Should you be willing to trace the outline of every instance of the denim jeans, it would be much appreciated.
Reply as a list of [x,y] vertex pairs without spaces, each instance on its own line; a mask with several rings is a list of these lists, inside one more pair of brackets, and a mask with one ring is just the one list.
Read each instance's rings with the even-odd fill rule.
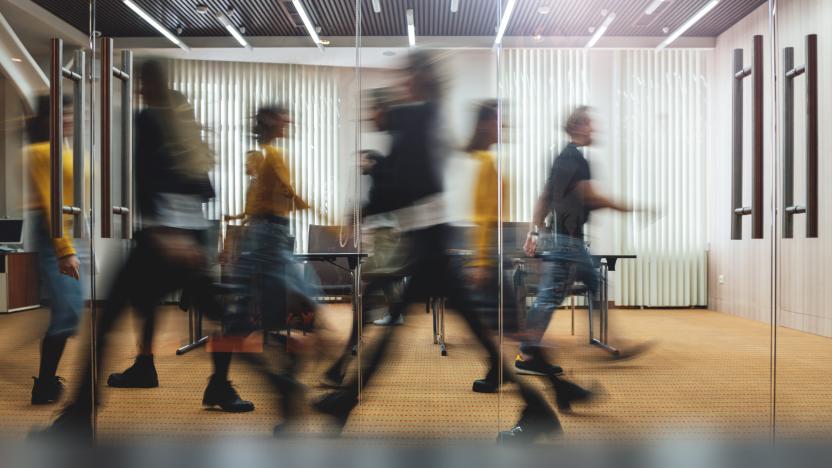
[[319,294],[318,289],[304,280],[301,268],[294,259],[289,233],[289,226],[260,219],[252,219],[246,227],[241,250],[235,270],[236,281],[248,287],[247,296],[255,301],[259,309],[262,325],[269,329],[283,329],[288,313],[293,310],[304,309],[313,309],[317,306],[311,298]]
[[527,349],[532,346],[538,346],[550,322],[556,308],[560,306],[565,299],[570,287],[577,282],[581,282],[586,285],[594,296],[599,286],[599,275],[587,248],[582,239],[563,235],[556,235],[553,239],[550,246],[544,246],[543,273],[538,287],[538,291],[533,304],[527,315],[526,330],[526,340],[522,343],[521,348]]
[[41,280],[47,291],[51,302],[50,319],[46,336],[74,335],[77,330],[83,308],[82,282],[60,272],[54,246],[43,214],[39,212],[30,212],[26,219],[30,224],[30,237],[38,254],[38,267]]

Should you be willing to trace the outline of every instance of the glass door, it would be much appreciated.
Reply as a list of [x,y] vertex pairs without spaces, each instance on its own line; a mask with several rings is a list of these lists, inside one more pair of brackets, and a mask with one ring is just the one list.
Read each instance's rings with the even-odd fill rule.
[[823,27],[832,13],[830,5],[820,2],[771,1],[775,30],[773,67],[777,82],[776,88],[778,173],[776,177],[778,221],[776,255],[778,267],[775,276],[776,314],[775,343],[776,381],[773,388],[775,393],[775,434],[778,439],[827,438],[832,427],[832,413],[827,403],[829,372],[832,359],[829,352],[832,321],[827,305],[825,260],[829,247],[825,187],[820,182],[831,169],[822,156],[831,143],[823,131],[829,124],[829,116],[823,105],[832,98],[822,81],[831,71],[828,61],[823,60],[824,53],[832,44]]
[[[6,2],[1,8],[3,52],[0,63],[3,122],[2,168],[0,182],[0,300],[2,380],[5,391],[0,401],[0,431],[4,437],[22,438],[49,425],[56,410],[64,405],[79,388],[84,388],[84,370],[90,361],[89,343],[90,317],[94,304],[93,286],[96,272],[91,240],[92,196],[91,122],[92,116],[90,85],[91,56],[88,29],[79,25],[67,26],[34,3],[16,4]],[[78,13],[85,18],[88,9],[79,4]]]

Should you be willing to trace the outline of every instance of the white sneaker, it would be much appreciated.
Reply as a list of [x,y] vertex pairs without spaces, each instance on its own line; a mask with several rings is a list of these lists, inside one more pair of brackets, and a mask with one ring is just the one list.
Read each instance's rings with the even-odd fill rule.
[[403,315],[399,315],[398,319],[393,319],[392,315],[388,314],[381,319],[372,322],[376,325],[381,326],[398,326],[404,324],[404,319]]

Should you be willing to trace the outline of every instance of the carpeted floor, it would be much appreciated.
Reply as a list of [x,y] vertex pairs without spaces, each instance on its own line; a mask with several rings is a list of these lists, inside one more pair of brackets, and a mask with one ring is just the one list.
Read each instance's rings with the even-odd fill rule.
[[[769,436],[772,418],[771,331],[768,325],[710,311],[684,310],[613,310],[610,329],[627,343],[654,342],[653,348],[637,358],[622,362],[610,361],[602,350],[586,345],[586,312],[578,311],[575,337],[569,335],[569,311],[560,311],[546,337],[557,345],[558,362],[577,383],[604,389],[599,400],[561,416],[565,440],[645,440],[668,437],[725,438],[760,438]],[[345,428],[345,436],[432,439],[493,439],[499,429],[511,427],[522,405],[514,386],[505,386],[501,394],[478,395],[470,391],[471,382],[485,373],[482,353],[458,317],[450,313],[447,322],[448,357],[441,357],[431,338],[431,321],[424,308],[414,307],[399,332],[387,366],[361,395],[361,404]],[[280,420],[279,404],[266,381],[238,360],[232,366],[231,377],[243,397],[252,400],[258,409],[248,414],[228,414],[201,408],[202,392],[212,368],[203,348],[179,357],[173,353],[186,337],[187,315],[172,306],[164,309],[157,334],[156,359],[161,388],[142,390],[105,388],[98,418],[99,435],[114,439],[139,435],[169,438],[227,434],[267,436]],[[832,340],[787,329],[778,329],[776,413],[777,433],[783,437],[832,436]],[[46,325],[47,310],[0,315],[0,434],[20,438],[30,429],[47,423],[59,407],[31,407],[28,403],[32,375],[36,373],[39,335]],[[306,336],[308,362],[301,374],[311,400],[324,393],[318,379],[333,353],[341,348],[351,313],[347,305],[332,305],[324,311],[325,330],[314,335],[330,344],[324,347]],[[129,365],[136,348],[136,325],[131,318],[118,327],[104,375]],[[328,419],[306,407],[296,432],[328,434]],[[72,340],[59,373],[75,385],[81,338]],[[540,377],[521,377],[532,380],[552,401],[552,394]],[[511,359],[516,352],[516,344],[505,341],[504,354]],[[368,326],[364,337],[370,344],[378,330]]]

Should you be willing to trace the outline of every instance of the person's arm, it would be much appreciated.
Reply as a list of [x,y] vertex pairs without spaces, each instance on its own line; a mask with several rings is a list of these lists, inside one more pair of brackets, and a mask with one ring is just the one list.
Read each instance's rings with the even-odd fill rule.
[[575,189],[580,195],[588,206],[593,210],[607,208],[622,212],[628,212],[633,211],[633,208],[622,202],[616,201],[598,191],[592,182],[588,181],[582,181],[577,184]]
[[[51,208],[51,188],[49,160],[49,153],[33,152],[28,159],[28,164],[30,179],[45,221],[49,223]],[[62,237],[53,239],[53,245],[55,249],[55,254],[58,259],[58,267],[60,272],[77,279],[80,277],[80,264],[71,238],[72,228],[72,219],[62,215],[63,229],[64,233]],[[69,191],[65,188],[64,203],[72,206],[71,184],[72,178],[72,165],[64,163],[63,167],[65,187],[70,187]],[[67,158],[71,161],[71,154],[64,154],[65,162]]]

